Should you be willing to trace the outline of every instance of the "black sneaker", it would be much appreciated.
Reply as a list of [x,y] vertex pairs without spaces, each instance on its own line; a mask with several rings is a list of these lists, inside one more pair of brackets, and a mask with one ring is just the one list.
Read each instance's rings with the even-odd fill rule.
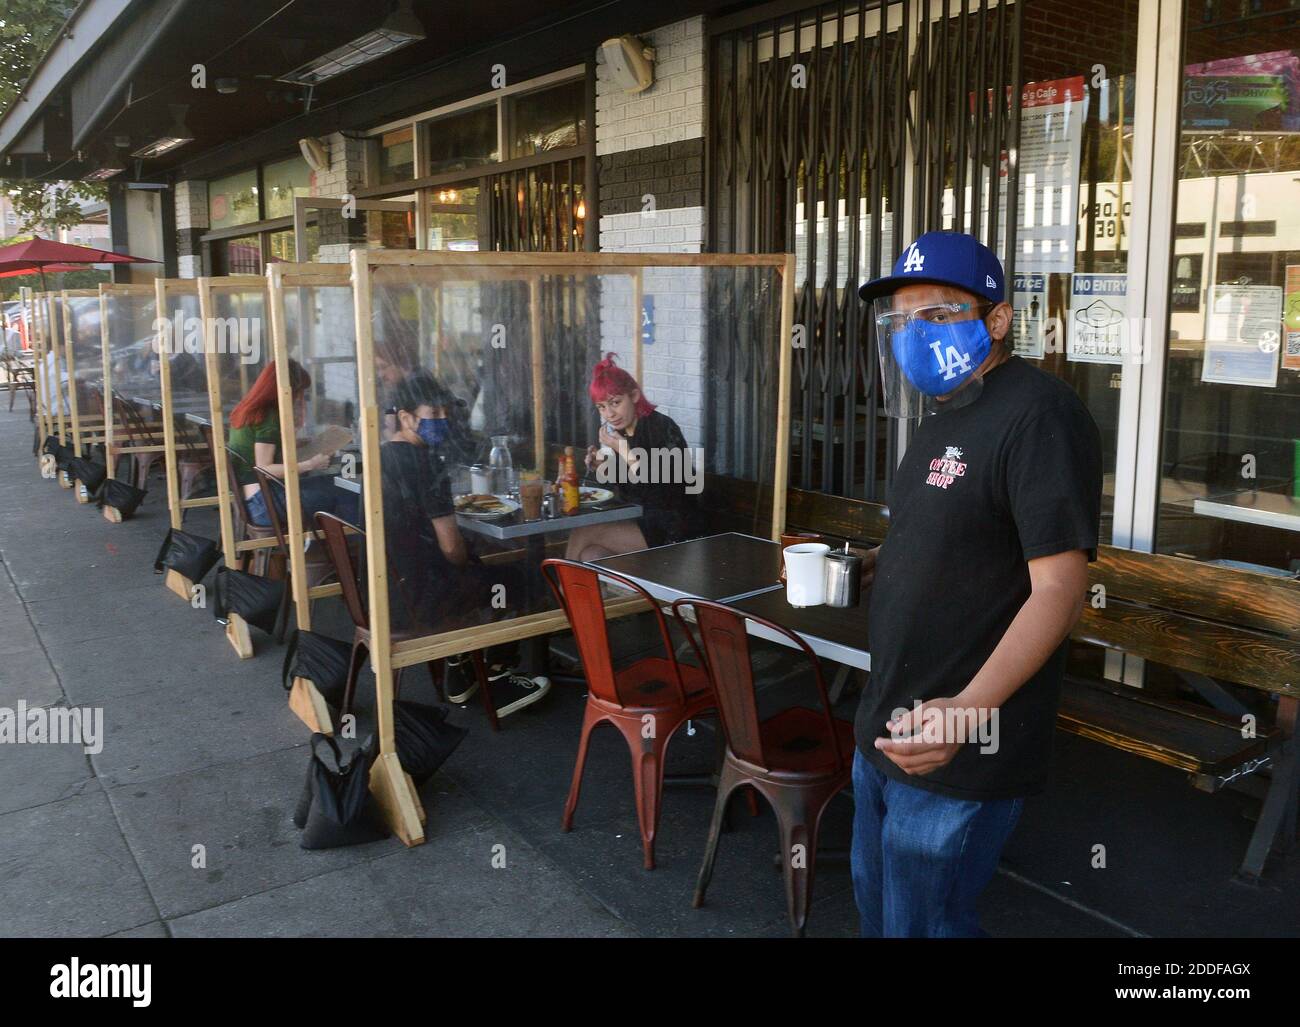
[[512,673],[492,684],[491,688],[493,700],[498,717],[504,717],[523,709],[541,700],[550,689],[551,685],[549,679],[543,676],[532,678],[522,675]]
[[[477,676],[472,659],[466,656],[457,656],[446,659],[445,688],[448,702],[455,704],[465,703],[475,694],[479,686]],[[505,679],[510,673],[508,669],[494,665],[487,670],[487,677],[490,683]]]

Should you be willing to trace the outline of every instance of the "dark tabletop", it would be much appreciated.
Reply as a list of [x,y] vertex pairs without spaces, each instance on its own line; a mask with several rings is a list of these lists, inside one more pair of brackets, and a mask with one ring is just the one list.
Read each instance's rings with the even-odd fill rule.
[[[864,653],[868,651],[867,612],[869,593],[864,593],[856,607],[840,608],[823,605],[802,608],[791,606],[787,601],[784,589],[778,589],[732,603],[736,608],[767,619],[801,635],[812,644],[814,639],[823,640],[833,646]],[[813,645],[814,650],[820,650],[819,646]]]
[[689,596],[718,600],[726,600],[779,585],[780,549],[778,543],[738,533],[728,533],[611,557],[595,562],[599,566],[647,584],[648,591],[660,598],[684,597]]

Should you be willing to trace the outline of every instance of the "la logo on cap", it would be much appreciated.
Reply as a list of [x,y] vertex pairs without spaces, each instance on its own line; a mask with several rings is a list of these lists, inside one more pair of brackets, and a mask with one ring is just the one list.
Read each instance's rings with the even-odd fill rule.
[[915,241],[909,248],[908,255],[903,268],[903,273],[921,272],[923,268],[925,257],[919,251]]

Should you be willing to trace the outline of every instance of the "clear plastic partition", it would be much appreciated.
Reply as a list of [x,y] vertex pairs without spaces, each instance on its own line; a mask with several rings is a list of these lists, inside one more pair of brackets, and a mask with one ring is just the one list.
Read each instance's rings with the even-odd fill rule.
[[55,291],[37,294],[38,319],[45,350],[44,362],[50,406],[55,431],[66,445],[71,442],[67,417],[66,385],[67,379],[66,357],[63,348],[63,338],[60,296]]
[[[384,513],[389,615],[394,629],[422,634],[482,628],[555,610],[555,601],[537,567],[546,555],[588,559],[737,530],[772,538],[781,356],[781,281],[775,264],[688,263],[689,258],[644,257],[585,262],[527,254],[510,264],[496,254],[438,263],[397,263],[383,257],[366,275],[369,337],[365,342],[378,413],[379,487],[374,494]],[[731,385],[730,416],[722,427],[703,410],[707,381],[724,374]]]
[[[192,418],[203,433],[213,440],[213,458],[219,502],[222,542],[227,567],[236,566],[237,554],[259,546],[245,537],[256,533],[243,530],[250,523],[269,529],[269,521],[254,510],[250,521],[244,503],[256,489],[257,443],[269,440],[275,452],[273,463],[279,463],[279,420],[264,280],[254,276],[235,276],[200,280],[199,295],[204,327],[208,409]],[[237,407],[241,409],[232,426],[231,416]],[[263,538],[262,545],[275,541]]]
[[280,264],[268,269],[270,313],[278,394],[281,452],[294,452],[294,459],[282,460],[281,485],[272,480],[273,498],[290,547],[291,583],[299,628],[311,629],[311,599],[339,593],[339,586],[317,584],[329,576],[322,545],[307,549],[307,536],[315,530],[314,517],[319,512],[331,514],[353,525],[360,520],[361,467],[358,388],[353,298],[348,265]]
[[143,458],[162,444],[161,421],[161,391],[158,340],[155,324],[158,306],[152,285],[100,285],[103,392],[112,416],[107,418],[105,433],[107,474],[114,478],[118,459],[129,452]]
[[[158,367],[161,397],[157,413],[163,422],[171,527],[181,529],[185,510],[198,506],[215,505],[215,498],[193,496],[203,468],[212,464],[211,449],[204,429],[209,408],[204,350],[204,335],[196,280],[159,280],[155,282]],[[147,395],[138,397],[137,407],[143,414],[152,407]]]
[[85,455],[90,445],[103,442],[104,404],[100,305],[97,291],[81,290],[65,290],[60,295],[64,334],[64,350],[67,367],[68,388],[67,393],[71,421],[72,443],[77,456]]
[[[364,501],[373,659],[380,684],[381,741],[386,741],[382,701],[394,667],[567,629],[567,622],[539,569],[546,557],[590,560],[736,530],[775,539],[783,518],[783,494],[773,488],[784,476],[790,348],[792,304],[787,257],[665,254],[416,254],[355,250],[352,254],[364,443]],[[704,408],[712,378],[727,377],[727,417]],[[606,599],[607,615],[634,612],[640,604],[617,594]]]

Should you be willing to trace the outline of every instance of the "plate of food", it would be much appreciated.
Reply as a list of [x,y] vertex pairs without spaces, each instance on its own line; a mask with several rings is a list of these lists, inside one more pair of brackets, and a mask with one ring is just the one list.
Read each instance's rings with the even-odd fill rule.
[[504,496],[485,494],[470,493],[454,497],[454,507],[457,514],[477,518],[491,518],[511,514],[520,508],[518,503]]
[[596,505],[614,498],[612,491],[602,488],[587,486],[582,486],[579,491],[580,493],[580,506]]

